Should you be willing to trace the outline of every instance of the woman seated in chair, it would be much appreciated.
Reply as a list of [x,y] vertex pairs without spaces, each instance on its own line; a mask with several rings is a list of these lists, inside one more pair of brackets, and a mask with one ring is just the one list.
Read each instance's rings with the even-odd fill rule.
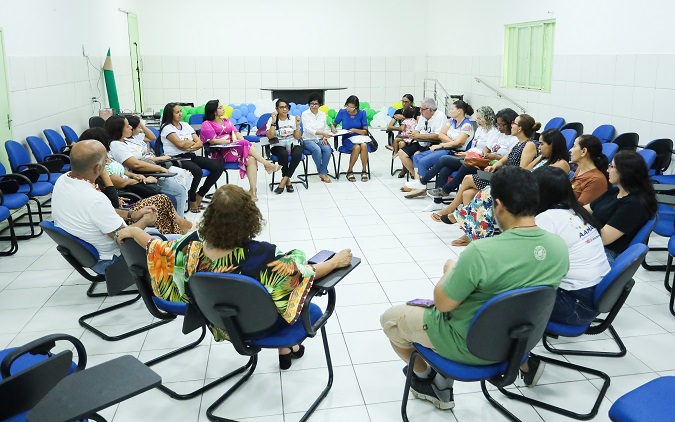
[[598,138],[592,135],[582,135],[576,138],[573,146],[570,151],[571,158],[571,162],[576,163],[577,167],[571,181],[574,192],[577,199],[581,205],[585,205],[596,199],[607,191],[608,187],[608,169],[609,165],[608,158],[602,152],[602,143]]
[[[129,172],[140,173],[158,173],[177,172],[176,177],[166,177],[157,179],[160,188],[160,192],[174,197],[177,205],[176,209],[181,217],[183,216],[187,205],[189,184],[193,180],[190,173],[176,166],[171,166],[171,170],[155,163],[155,159],[143,159],[145,155],[142,148],[135,142],[129,141],[128,138],[140,135],[140,131],[144,129],[142,144],[147,132],[154,140],[154,134],[141,123],[139,118],[133,115],[128,118],[117,115],[106,119],[105,128],[111,140],[107,148],[111,159],[123,165]],[[130,120],[137,124],[135,129]],[[138,194],[143,197],[148,195]],[[135,193],[133,188],[129,190]]]
[[[369,180],[367,168],[368,168],[368,153],[372,151],[369,142],[364,142],[356,143],[358,139],[364,141],[363,137],[367,137],[368,133],[368,123],[365,111],[359,109],[359,100],[357,96],[351,95],[345,102],[345,108],[339,110],[331,126],[331,130],[335,131],[338,124],[342,123],[342,129],[351,132],[342,136],[342,146],[352,153],[350,155],[349,165],[346,176],[350,182],[355,182],[356,178],[353,174],[353,167],[359,157],[361,158],[362,168],[361,181],[366,182]],[[357,138],[357,135],[363,138]]]
[[[175,103],[168,103],[164,109],[161,122],[160,131],[159,147],[163,146],[165,154],[172,157],[188,158],[191,160],[182,162],[182,167],[188,170],[194,177],[188,193],[189,197],[189,208],[191,212],[198,213],[202,210],[201,203],[203,198],[217,182],[223,172],[222,164],[206,157],[196,155],[195,152],[200,150],[204,146],[195,131],[189,124],[182,122],[183,116],[181,106]],[[209,174],[200,189],[199,187],[202,177],[202,170],[208,170]]]
[[608,260],[611,264],[628,246],[640,229],[657,213],[657,203],[654,190],[650,181],[646,164],[641,155],[634,151],[622,150],[615,155],[612,163],[609,167],[609,183],[616,186],[611,188],[596,200],[585,206],[585,209],[592,213],[593,217],[600,225],[602,238]]
[[[131,237],[142,246],[147,248],[149,270],[154,294],[163,299],[178,302],[187,302],[186,286],[191,275],[198,271],[241,274],[254,278],[267,288],[277,307],[280,315],[287,324],[297,323],[307,294],[315,279],[323,277],[332,271],[350,264],[352,255],[350,249],[343,250],[327,261],[314,265],[307,264],[305,254],[296,249],[284,254],[273,244],[253,240],[262,230],[262,215],[252,199],[242,188],[232,185],[226,185],[217,189],[198,226],[199,239],[185,244],[181,250],[177,249],[182,239],[174,241],[161,241],[131,227],[121,230],[118,235],[119,240]],[[288,369],[291,365],[291,359],[301,358],[305,350],[302,345],[296,345],[291,348],[279,349],[280,369]],[[227,340],[227,332],[211,327],[214,337],[218,341]]]
[[[569,252],[569,269],[557,289],[556,300],[550,320],[570,325],[589,325],[599,314],[593,304],[596,287],[610,270],[610,266],[605,255],[602,239],[599,233],[600,228],[587,210],[580,205],[569,183],[568,172],[552,166],[547,166],[538,169],[533,172],[539,188],[539,203],[538,212],[535,218],[536,225],[547,231],[558,235],[565,241]],[[523,378],[529,388],[535,386],[543,372],[544,364],[535,356],[531,356],[523,367]]]
[[308,98],[309,109],[304,111],[301,116],[303,128],[303,134],[304,148],[310,152],[315,164],[321,180],[325,183],[331,183],[328,173],[328,164],[332,155],[333,150],[329,142],[332,137],[332,133],[328,127],[326,120],[326,114],[318,108],[323,105],[321,96],[318,94],[313,94]]
[[[129,208],[129,217],[134,212],[145,207],[153,207],[157,213],[157,218],[154,226],[161,234],[186,234],[192,227],[192,223],[177,213],[176,209],[167,195],[161,194],[145,183],[152,182],[154,178],[148,178],[125,171],[121,164],[109,158],[105,166],[106,172],[100,176],[97,182],[98,187],[108,198],[114,208],[122,208],[130,201],[119,196],[118,189],[122,189],[139,196],[143,199],[136,202]],[[77,141],[88,140],[95,140],[107,147],[109,143],[107,132],[102,128],[92,128],[84,131]]]
[[238,164],[241,179],[248,177],[249,183],[249,192],[252,198],[257,202],[257,162],[262,163],[269,174],[282,168],[264,159],[257,149],[253,148],[251,142],[245,140],[235,126],[224,115],[224,106],[217,100],[212,100],[206,103],[203,122],[200,131],[200,139],[204,144],[217,145],[229,145],[231,148],[211,149],[211,158],[224,163],[229,162]]
[[270,152],[276,156],[282,171],[282,178],[278,186],[274,191],[277,194],[282,194],[285,186],[287,192],[294,192],[294,188],[291,181],[293,175],[303,156],[303,148],[300,144],[301,135],[300,124],[300,116],[293,117],[289,115],[290,106],[288,102],[282,99],[278,99],[275,105],[276,109],[271,116],[267,123],[267,131],[266,136],[270,141],[271,147]]

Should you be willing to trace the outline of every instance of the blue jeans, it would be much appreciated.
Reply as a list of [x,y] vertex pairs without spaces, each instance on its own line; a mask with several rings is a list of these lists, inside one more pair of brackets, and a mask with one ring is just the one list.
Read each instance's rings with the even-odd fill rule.
[[113,255],[112,259],[108,260],[100,260],[92,267],[91,268],[96,274],[103,275],[105,274],[105,269],[109,266],[111,265],[118,260],[123,259],[122,256]]
[[328,166],[332,151],[333,151],[329,144],[323,145],[321,141],[309,140],[305,140],[304,145],[305,149],[311,152],[311,156],[314,161],[319,174],[322,175],[328,175]]
[[555,305],[550,320],[553,321],[571,325],[585,325],[591,323],[600,313],[593,308],[593,299],[595,290],[595,286],[578,290],[571,290],[557,289]]
[[174,205],[179,216],[183,218],[187,204],[188,196],[185,188],[177,182],[175,181],[173,177],[164,177],[159,179],[159,184],[161,188],[160,192],[167,195],[174,202],[175,201]]
[[428,172],[441,157],[449,155],[450,150],[441,150],[434,151],[428,150],[417,154],[412,156],[413,164],[413,168],[417,169],[417,173],[421,178]]
[[616,252],[605,247],[605,251],[607,259],[610,265],[611,266],[616,259],[620,254],[621,253]]

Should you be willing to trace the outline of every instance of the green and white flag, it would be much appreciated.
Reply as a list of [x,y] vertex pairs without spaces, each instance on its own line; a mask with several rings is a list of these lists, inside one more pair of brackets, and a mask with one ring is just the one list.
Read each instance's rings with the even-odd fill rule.
[[104,75],[110,107],[112,108],[114,113],[119,113],[120,109],[119,101],[117,91],[114,74],[110,52],[110,48],[107,53],[106,59],[103,66]]

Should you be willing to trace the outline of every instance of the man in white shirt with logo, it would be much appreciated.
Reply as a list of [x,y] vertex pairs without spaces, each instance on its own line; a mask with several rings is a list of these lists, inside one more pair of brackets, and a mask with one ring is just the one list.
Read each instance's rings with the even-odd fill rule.
[[127,226],[125,220],[134,226],[145,228],[154,224],[157,216],[156,211],[153,207],[145,207],[132,213],[130,210],[119,210],[113,207],[108,196],[99,190],[95,182],[100,177],[105,185],[104,189],[114,189],[105,166],[107,157],[105,147],[100,142],[93,140],[84,140],[74,144],[71,150],[71,171],[57,181],[52,196],[52,217],[56,226],[94,246],[98,252],[100,261],[91,269],[100,274],[105,273],[105,268],[121,255],[115,238],[118,230]]
[[447,118],[443,112],[437,109],[436,101],[430,98],[424,98],[420,105],[420,111],[421,115],[415,128],[410,136],[412,142],[399,150],[398,155],[405,169],[413,175],[413,165],[412,156],[420,152],[428,150],[430,145],[430,141],[439,141],[439,133],[447,121]]

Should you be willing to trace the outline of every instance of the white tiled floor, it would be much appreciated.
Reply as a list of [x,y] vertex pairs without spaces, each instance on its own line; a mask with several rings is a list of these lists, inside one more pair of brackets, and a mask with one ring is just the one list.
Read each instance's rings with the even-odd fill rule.
[[[458,228],[434,222],[421,210],[431,201],[427,198],[407,200],[399,190],[402,180],[389,175],[389,153],[384,149],[372,155],[372,181],[351,183],[342,178],[328,185],[311,176],[309,191],[296,184],[296,194],[271,195],[260,171],[259,206],[268,222],[260,238],[280,245],[283,249],[300,248],[309,256],[323,249],[351,248],[363,263],[337,287],[337,310],[327,327],[335,374],[334,388],[311,420],[315,421],[400,421],[399,409],[404,380],[401,370],[403,364],[392,351],[379,326],[379,315],[392,304],[418,297],[430,297],[447,258],[455,258],[462,248],[449,247],[449,242],[460,235]],[[14,257],[0,258],[0,348],[24,343],[48,333],[65,332],[80,338],[88,349],[90,366],[127,353],[146,360],[191,341],[196,335],[184,336],[178,321],[119,342],[105,342],[77,325],[78,317],[120,299],[86,298],[88,283],[61,258],[51,240],[46,236],[20,243],[20,250]],[[620,395],[651,379],[675,372],[675,320],[667,310],[668,297],[662,285],[663,273],[638,270],[635,287],[614,325],[630,351],[625,358],[568,357],[569,361],[607,371],[613,381],[595,420],[608,420],[607,410]],[[325,382],[326,371],[320,338],[308,340],[306,356],[281,374],[274,351],[262,351],[255,376],[216,413],[251,422],[297,421]],[[185,393],[245,362],[229,345],[206,340],[203,345],[183,356],[154,367],[171,387]],[[175,401],[155,389],[102,412],[109,420],[118,421],[206,421],[205,410],[230,383],[189,401]],[[539,386],[531,390],[517,381],[518,392],[586,411],[601,382],[578,373],[548,366]],[[486,402],[477,383],[457,383],[455,389],[456,408],[451,412],[440,412],[427,403],[412,399],[408,409],[412,420],[437,421],[485,421],[505,419]],[[150,321],[150,316],[140,302],[119,313],[96,318],[92,323],[114,333]],[[556,421],[565,419],[557,415],[495,396],[524,421]],[[581,348],[613,346],[605,334],[559,341]],[[663,261],[666,255],[652,252],[649,261]]]

